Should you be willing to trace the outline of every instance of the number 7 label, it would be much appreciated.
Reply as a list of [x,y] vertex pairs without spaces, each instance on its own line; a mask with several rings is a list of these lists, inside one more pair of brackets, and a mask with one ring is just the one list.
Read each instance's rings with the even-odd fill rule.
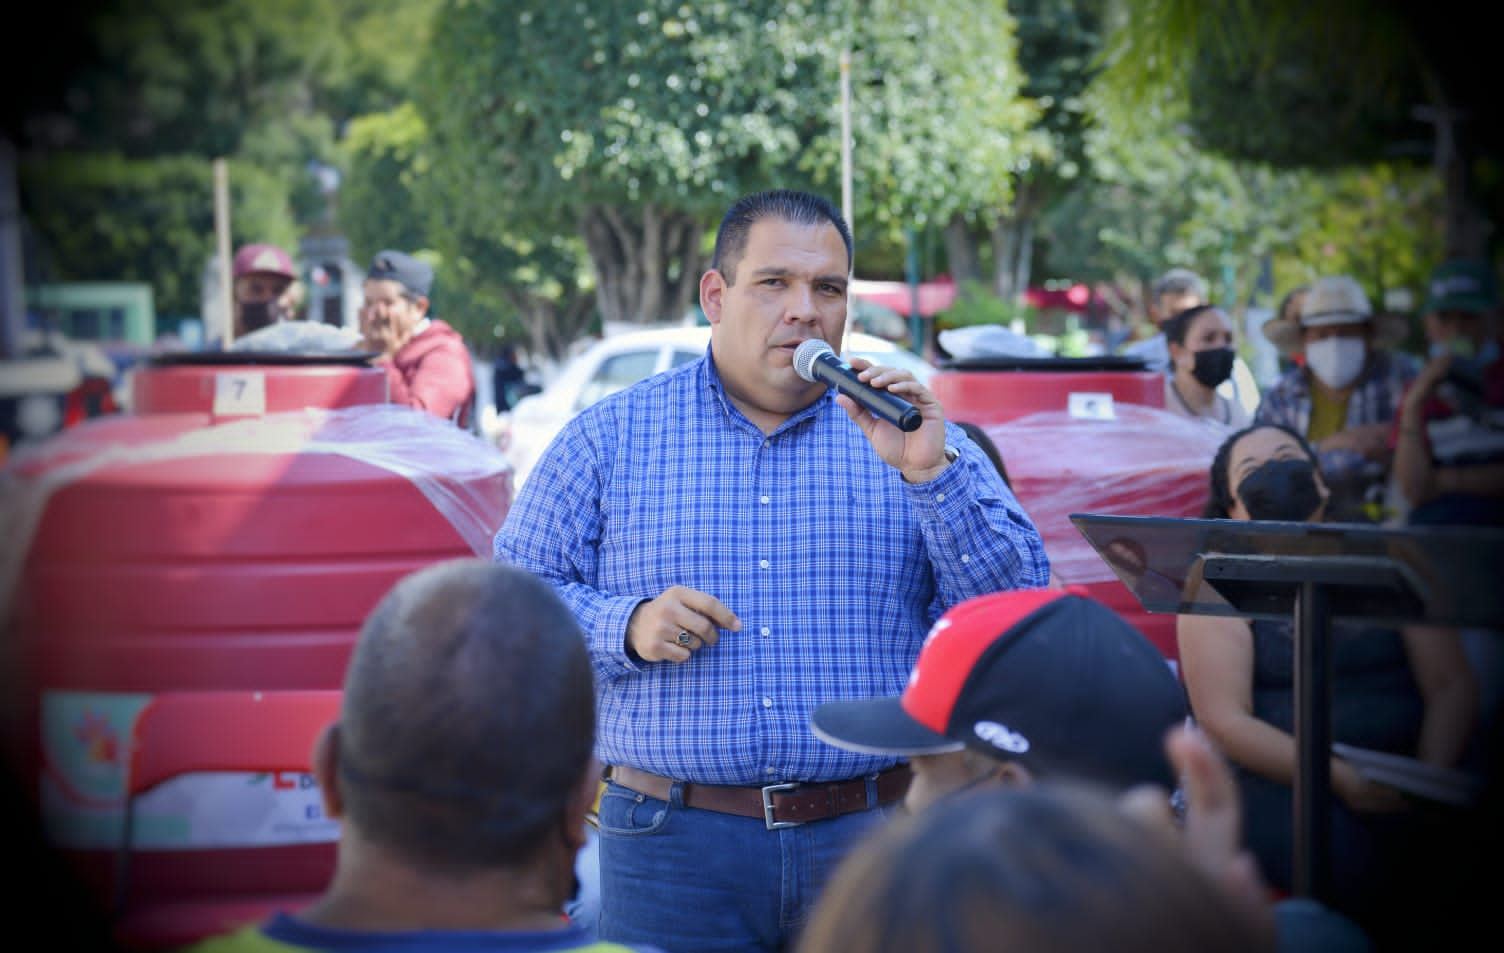
[[264,415],[266,410],[265,377],[263,373],[239,371],[216,374],[213,412],[214,416],[231,416]]

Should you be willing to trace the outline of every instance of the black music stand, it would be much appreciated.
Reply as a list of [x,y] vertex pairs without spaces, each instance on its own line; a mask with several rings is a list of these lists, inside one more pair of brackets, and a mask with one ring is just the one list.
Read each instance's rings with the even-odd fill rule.
[[1504,564],[1504,531],[1453,527],[1394,528],[1361,524],[1327,524],[1072,514],[1069,519],[1149,612],[1215,615],[1294,622],[1296,763],[1294,786],[1294,894],[1325,900],[1330,896],[1329,754],[1332,750],[1330,621],[1339,620],[1394,626],[1412,623],[1504,630],[1504,587],[1499,586],[1498,571]]

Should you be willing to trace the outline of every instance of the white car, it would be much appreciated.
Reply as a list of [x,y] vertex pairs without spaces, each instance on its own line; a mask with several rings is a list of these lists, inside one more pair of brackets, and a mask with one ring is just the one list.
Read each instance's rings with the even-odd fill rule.
[[[711,329],[705,325],[632,331],[605,338],[569,360],[541,392],[522,398],[499,424],[496,442],[514,468],[514,488],[520,488],[541,454],[568,420],[595,402],[652,375],[702,357],[708,346]],[[915,353],[887,339],[853,331],[847,335],[845,356],[865,358],[871,362],[911,370],[919,380],[927,381],[936,368]]]

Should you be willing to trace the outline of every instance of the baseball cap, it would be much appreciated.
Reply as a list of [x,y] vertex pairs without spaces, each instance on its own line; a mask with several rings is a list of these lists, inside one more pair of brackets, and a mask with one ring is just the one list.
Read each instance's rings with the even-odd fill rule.
[[264,243],[253,243],[242,246],[235,254],[232,267],[232,277],[237,278],[247,274],[258,273],[274,274],[292,279],[297,279],[297,273],[290,255],[279,247]]
[[1176,778],[1163,749],[1166,733],[1188,716],[1184,692],[1161,652],[1123,618],[1076,587],[997,592],[961,602],[942,615],[930,630],[902,696],[827,702],[817,707],[811,717],[812,732],[831,745],[862,752],[904,756],[950,752],[969,748],[1005,761],[1017,761],[1037,775],[1068,775],[1125,788],[1147,782],[1174,788]]
[[367,277],[380,280],[392,280],[397,282],[414,295],[424,297],[429,295],[434,275],[432,267],[416,258],[400,251],[392,250],[382,250],[374,256],[367,272]]
[[1491,311],[1498,306],[1497,280],[1492,268],[1486,262],[1466,259],[1454,259],[1442,263],[1433,270],[1428,283],[1426,302],[1424,308],[1426,312],[1454,311],[1479,313]]

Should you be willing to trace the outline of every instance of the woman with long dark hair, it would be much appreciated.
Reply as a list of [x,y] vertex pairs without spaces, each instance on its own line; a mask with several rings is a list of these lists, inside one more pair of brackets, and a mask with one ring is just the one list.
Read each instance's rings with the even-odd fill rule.
[[[1290,622],[1183,614],[1176,619],[1180,668],[1194,718],[1235,766],[1245,811],[1245,842],[1275,889],[1293,890],[1294,666],[1293,628]],[[1423,638],[1399,629],[1338,623],[1331,625],[1333,741],[1414,758],[1439,767],[1454,767],[1462,754],[1476,714],[1476,688],[1457,634]],[[1432,811],[1387,786],[1366,780],[1353,764],[1335,755],[1330,759],[1333,907],[1361,924],[1382,950],[1390,939],[1416,940],[1415,925],[1424,921],[1423,897],[1438,873],[1432,865],[1445,842],[1444,812]],[[1256,425],[1231,434],[1214,456],[1204,518],[1321,523],[1330,494],[1314,450],[1297,432],[1282,425]]]

